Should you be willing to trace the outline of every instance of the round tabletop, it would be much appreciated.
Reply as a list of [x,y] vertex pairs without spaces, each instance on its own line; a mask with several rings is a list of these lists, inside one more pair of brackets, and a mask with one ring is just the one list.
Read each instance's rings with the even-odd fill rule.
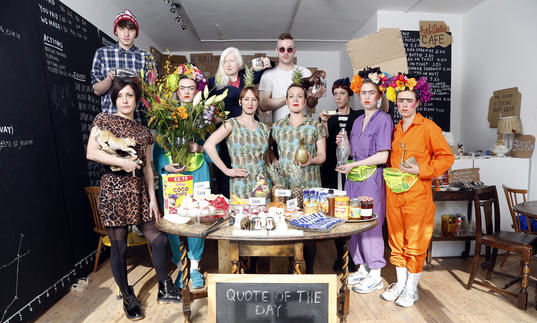
[[526,215],[532,218],[536,218],[537,220],[537,201],[528,201],[528,202],[517,204],[513,206],[513,210],[517,212],[518,213]]
[[[275,236],[255,237],[233,236],[234,226],[230,226],[228,221],[224,222],[218,230],[206,236],[205,239],[244,241],[273,241],[286,242],[310,240],[317,240],[330,239],[350,236],[354,234],[370,230],[374,228],[377,224],[377,220],[353,223],[348,222],[334,227],[327,231],[320,232],[316,231],[304,231],[304,236]],[[156,222],[158,228],[165,232],[181,236],[194,237],[202,237],[201,234],[211,225],[199,224],[177,224],[169,221],[163,218],[159,218]]]

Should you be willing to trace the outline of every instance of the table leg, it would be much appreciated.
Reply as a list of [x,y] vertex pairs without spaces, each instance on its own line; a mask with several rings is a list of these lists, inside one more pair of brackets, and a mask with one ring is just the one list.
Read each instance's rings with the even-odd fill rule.
[[182,276],[181,280],[183,288],[182,289],[184,323],[191,323],[191,310],[190,305],[192,302],[192,296],[189,287],[189,279],[190,265],[189,260],[187,256],[188,250],[188,245],[186,237],[180,237],[181,247],[180,245],[181,255],[181,260],[180,258],[181,266],[181,270]]
[[342,285],[339,291],[338,300],[338,316],[340,319],[340,323],[346,322],[346,317],[349,312],[349,301],[350,303],[349,294],[349,290],[347,284],[348,270],[349,256],[349,252],[348,247],[350,238],[345,236],[344,249],[345,251],[342,259],[343,261],[342,271],[342,275],[340,279]]
[[303,270],[302,269],[304,265],[303,252],[303,244],[302,242],[300,243],[295,243],[294,246],[294,256],[293,261],[294,259],[293,267],[295,275],[296,274],[303,274]]
[[238,242],[236,241],[230,241],[230,258],[232,265],[231,273],[234,274],[240,274],[241,265],[240,262],[239,257]]

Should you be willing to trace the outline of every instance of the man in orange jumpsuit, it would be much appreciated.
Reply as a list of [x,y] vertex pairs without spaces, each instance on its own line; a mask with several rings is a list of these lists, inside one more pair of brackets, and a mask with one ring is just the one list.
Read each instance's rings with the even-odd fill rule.
[[[391,167],[398,168],[406,173],[417,175],[418,179],[407,191],[400,193],[395,193],[388,187],[386,191],[386,213],[391,251],[390,262],[396,266],[397,282],[390,285],[386,291],[382,293],[381,298],[390,301],[396,300],[397,305],[411,307],[418,298],[417,286],[433,231],[435,208],[432,196],[431,182],[433,177],[438,177],[447,171],[454,162],[454,157],[439,127],[432,121],[423,117],[416,109],[420,102],[427,102],[430,98],[429,87],[425,78],[414,78],[401,75],[395,76],[397,87],[393,87],[391,99],[396,99],[398,110],[401,115],[402,119],[393,131],[392,148],[389,161]],[[404,162],[413,156],[417,163],[400,163],[404,152]]]

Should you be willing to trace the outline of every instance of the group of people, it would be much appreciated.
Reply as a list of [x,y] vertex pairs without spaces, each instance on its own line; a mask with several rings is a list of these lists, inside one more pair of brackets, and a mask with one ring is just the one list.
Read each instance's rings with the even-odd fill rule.
[[[335,115],[323,109],[319,121],[304,113],[310,92],[292,78],[293,72],[300,68],[303,78],[312,75],[309,70],[293,63],[296,48],[292,36],[287,33],[280,35],[277,44],[278,63],[275,67],[267,58],[263,58],[263,69],[247,78],[240,52],[235,48],[228,48],[222,53],[216,76],[208,81],[211,90],[221,93],[228,90],[224,108],[229,112],[227,120],[203,142],[202,138],[190,143],[190,152],[204,153],[203,165],[192,172],[185,172],[185,166],[169,162],[163,149],[154,142],[150,130],[143,125],[140,102],[141,92],[134,79],[116,77],[115,70],[121,68],[139,71],[145,67],[149,57],[133,44],[139,30],[137,18],[128,10],[124,10],[115,19],[113,28],[119,43],[98,49],[94,57],[92,80],[95,94],[100,95],[103,111],[94,119],[87,147],[87,158],[105,165],[120,167],[121,171],[108,171],[102,176],[98,209],[112,244],[111,263],[114,278],[122,294],[125,313],[129,319],[141,319],[144,315],[132,287],[128,285],[125,260],[126,240],[129,225],[137,225],[151,245],[153,262],[159,282],[158,302],[181,302],[182,281],[180,272],[174,284],[167,272],[166,244],[171,244],[173,264],[180,263],[179,238],[175,235],[166,235],[154,226],[160,215],[158,200],[162,206],[162,185],[159,185],[158,198],[154,188],[151,156],[158,175],[177,173],[193,175],[193,182],[210,181],[209,164],[221,172],[218,185],[219,193],[245,198],[251,195],[259,175],[265,176],[265,165],[276,162],[285,175],[294,164],[303,169],[304,188],[317,187],[337,188],[339,174],[346,174],[358,167],[377,167],[370,176],[352,181],[344,176],[339,179],[351,199],[363,195],[373,197],[378,224],[374,229],[351,237],[349,250],[357,269],[348,279],[355,292],[366,293],[384,288],[380,270],[385,266],[382,226],[387,218],[391,253],[390,262],[396,266],[397,280],[382,293],[381,297],[402,306],[411,306],[418,298],[417,285],[433,229],[435,207],[432,200],[431,179],[444,173],[453,163],[454,158],[438,126],[417,112],[420,102],[429,100],[428,85],[423,79],[401,74],[391,79],[377,68],[361,70],[351,81],[347,78],[335,81],[331,89],[338,110]],[[120,138],[134,138],[136,156],[125,158],[113,156],[101,151],[96,138],[103,129]],[[204,245],[204,239],[188,238],[188,246],[193,288],[203,288],[205,283],[199,265]],[[387,165],[415,177],[415,183],[404,192],[393,192],[384,182],[383,171]],[[180,103],[192,102],[197,92],[204,89],[193,73],[185,71],[180,77],[176,94]],[[350,142],[352,162],[336,167],[335,149],[343,139]],[[383,95],[395,103],[402,119],[394,130],[391,116],[379,108]],[[313,273],[315,243],[304,247],[307,273]],[[300,141],[308,151],[308,159],[303,163],[296,162],[294,156]],[[260,121],[255,114],[259,111],[272,111],[274,123],[270,126]],[[350,97],[358,93],[363,110],[355,111],[350,108]],[[339,266],[343,252],[342,241],[336,241],[338,256],[335,266]],[[317,99],[324,94],[324,88],[314,94]],[[405,163],[410,157],[414,157],[416,163]]]

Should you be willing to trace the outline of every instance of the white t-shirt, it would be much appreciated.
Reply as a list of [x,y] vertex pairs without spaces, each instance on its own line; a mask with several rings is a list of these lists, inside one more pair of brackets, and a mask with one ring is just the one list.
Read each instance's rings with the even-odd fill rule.
[[[312,75],[310,70],[296,64],[294,69],[289,71],[283,70],[277,67],[266,71],[262,74],[259,86],[259,91],[266,91],[271,93],[271,98],[281,98],[286,96],[287,89],[292,83],[292,76],[295,69],[299,67],[302,71],[303,77],[308,77]],[[289,114],[289,109],[287,105],[285,105],[273,111],[273,123],[285,117]]]

